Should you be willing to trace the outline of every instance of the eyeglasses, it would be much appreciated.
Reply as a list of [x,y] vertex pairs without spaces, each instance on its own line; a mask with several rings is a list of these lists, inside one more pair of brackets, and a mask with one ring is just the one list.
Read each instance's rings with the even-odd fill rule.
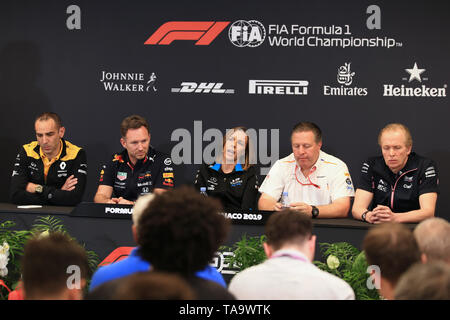
[[[307,178],[309,182],[310,183],[303,183],[298,179],[297,174],[298,165],[296,165],[295,170],[295,177],[298,183],[300,183],[302,186],[306,186],[311,185],[319,189],[320,189],[320,186],[318,185],[313,183],[310,179],[309,174]],[[313,173],[314,172],[316,168],[314,166],[314,169],[309,173]]]

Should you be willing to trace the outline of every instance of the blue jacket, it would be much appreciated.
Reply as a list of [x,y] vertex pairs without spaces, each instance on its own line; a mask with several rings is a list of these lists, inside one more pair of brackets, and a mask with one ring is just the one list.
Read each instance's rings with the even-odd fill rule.
[[[144,272],[150,270],[150,263],[142,259],[137,253],[138,248],[134,248],[128,257],[120,261],[99,268],[93,275],[90,286],[89,291],[91,291],[98,286],[109,281],[127,276],[137,272]],[[213,281],[226,288],[226,284],[221,274],[213,267],[208,265],[205,269],[197,272],[196,275],[200,278]]]

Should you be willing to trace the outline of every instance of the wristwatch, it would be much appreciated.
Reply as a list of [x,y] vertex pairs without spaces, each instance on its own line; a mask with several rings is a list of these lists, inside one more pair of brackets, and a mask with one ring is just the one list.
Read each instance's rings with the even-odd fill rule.
[[319,214],[319,209],[315,206],[311,206],[312,208],[312,218],[317,218]]
[[362,215],[361,219],[362,217],[362,221],[367,222],[366,219],[366,217],[367,213],[371,210],[366,210]]
[[41,193],[43,192],[43,186],[41,185],[36,185],[35,188],[35,192],[40,194]]

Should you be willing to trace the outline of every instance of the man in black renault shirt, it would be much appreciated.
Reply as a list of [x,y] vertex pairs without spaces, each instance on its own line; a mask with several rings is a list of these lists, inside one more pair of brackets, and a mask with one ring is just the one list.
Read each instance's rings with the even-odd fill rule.
[[55,113],[46,112],[39,115],[36,119],[35,124],[36,140],[22,146],[16,157],[12,174],[10,192],[11,201],[16,204],[28,204],[73,206],[79,203],[82,199],[86,184],[87,169],[86,152],[81,148],[64,139],[65,129],[59,116]]
[[412,151],[412,139],[409,129],[402,124],[394,123],[388,125],[381,130],[378,141],[383,155],[370,158],[363,163],[360,184],[356,192],[352,211],[353,217],[371,223],[382,223],[391,221],[405,223],[419,222],[435,215],[436,198],[439,192],[438,183],[439,185],[438,171],[435,163],[431,160],[418,155]]
[[122,137],[120,141],[124,149],[122,152],[114,154],[111,159],[107,164],[102,166],[100,174],[98,190],[94,198],[94,202],[103,203],[132,204],[141,195],[151,193],[161,193],[166,189],[174,187],[174,173],[171,158],[157,151],[150,146],[150,139],[149,126],[147,122],[143,117],[137,115],[133,115],[124,119],[121,124],[121,131]]

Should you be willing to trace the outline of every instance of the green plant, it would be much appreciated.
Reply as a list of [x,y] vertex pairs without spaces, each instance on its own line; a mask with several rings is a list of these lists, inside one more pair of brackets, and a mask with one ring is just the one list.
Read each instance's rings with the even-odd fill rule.
[[350,244],[345,242],[331,243],[321,243],[319,244],[323,257],[326,258],[327,263],[316,261],[312,262],[322,270],[335,275],[347,282],[353,289],[357,300],[379,300],[380,298],[377,289],[368,289],[367,282],[369,275],[367,272],[368,263],[367,263],[364,252],[361,252],[356,248]]
[[265,235],[261,236],[249,237],[244,233],[241,240],[237,242],[231,247],[222,246],[219,250],[224,251],[232,252],[234,254],[231,256],[227,256],[225,259],[228,264],[234,268],[236,268],[241,271],[247,268],[261,263],[266,260],[266,256],[262,245],[265,240]]
[[[45,233],[58,232],[66,234],[74,240],[76,241],[76,239],[70,236],[66,228],[60,219],[52,216],[47,216],[43,217],[38,217],[35,221],[30,230],[11,230],[17,225],[11,221],[6,221],[0,224],[0,246],[7,242],[9,249],[9,254],[7,266],[7,270],[8,274],[0,279],[11,289],[14,290],[21,278],[20,267],[20,258],[23,254],[24,247],[27,240],[34,236]],[[94,251],[86,250],[89,266],[92,272],[96,269],[99,262],[98,256]],[[8,290],[0,285],[0,300],[7,300]],[[81,245],[85,248],[84,244]]]

